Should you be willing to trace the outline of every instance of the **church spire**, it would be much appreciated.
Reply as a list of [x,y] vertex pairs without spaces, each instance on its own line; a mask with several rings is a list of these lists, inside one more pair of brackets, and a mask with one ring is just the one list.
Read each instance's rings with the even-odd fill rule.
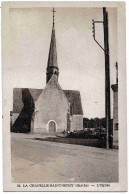
[[53,13],[53,23],[52,30],[51,39],[49,53],[48,61],[47,66],[46,78],[46,82],[48,82],[52,75],[55,74],[56,74],[58,80],[59,69],[58,68],[57,57],[56,44],[55,29],[54,25],[55,25],[54,17],[54,13],[56,12],[54,9],[54,7],[52,11]]

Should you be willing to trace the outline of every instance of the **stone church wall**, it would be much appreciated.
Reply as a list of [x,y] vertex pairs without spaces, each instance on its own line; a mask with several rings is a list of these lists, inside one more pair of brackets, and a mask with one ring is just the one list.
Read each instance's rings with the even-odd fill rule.
[[83,130],[83,115],[73,115],[71,118],[71,131],[75,131],[74,130],[78,131]]
[[67,128],[67,117],[68,107],[68,103],[67,99],[58,83],[57,82],[57,81],[54,76],[48,83],[46,87],[43,91],[36,103],[35,108],[36,108],[35,111],[34,128],[34,132],[38,133],[45,132],[49,132],[49,127],[48,125],[49,121],[53,121],[55,122],[57,127],[56,132],[60,132],[66,130]]

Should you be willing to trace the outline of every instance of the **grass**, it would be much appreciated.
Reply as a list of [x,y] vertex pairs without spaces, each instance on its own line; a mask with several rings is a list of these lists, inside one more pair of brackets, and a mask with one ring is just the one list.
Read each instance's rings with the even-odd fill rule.
[[105,141],[100,141],[97,139],[88,139],[74,138],[70,138],[64,137],[66,138],[56,137],[48,137],[44,138],[34,138],[35,140],[46,141],[61,143],[70,144],[80,145],[87,146],[102,148],[105,148],[106,146]]

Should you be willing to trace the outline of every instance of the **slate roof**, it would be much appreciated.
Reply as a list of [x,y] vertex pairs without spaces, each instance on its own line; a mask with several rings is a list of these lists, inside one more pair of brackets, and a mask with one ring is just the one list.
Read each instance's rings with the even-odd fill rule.
[[58,68],[57,59],[56,43],[55,31],[54,26],[52,29],[51,40],[49,52],[48,62],[47,67],[54,67]]
[[73,114],[78,115],[76,114],[83,115],[82,104],[81,103],[81,99],[80,92],[75,90],[63,90],[69,102],[72,107],[73,111]]
[[[23,103],[22,94],[24,90],[28,90],[30,93],[34,101],[37,101],[38,97],[39,97],[43,90],[44,89],[38,89],[22,88],[14,88],[13,93],[13,112],[16,113],[20,113],[24,105]],[[71,90],[63,90],[68,100],[72,107],[73,113],[75,115],[80,114],[78,115],[83,115],[83,111],[82,108],[80,92],[79,91]],[[26,97],[27,99],[27,96]]]

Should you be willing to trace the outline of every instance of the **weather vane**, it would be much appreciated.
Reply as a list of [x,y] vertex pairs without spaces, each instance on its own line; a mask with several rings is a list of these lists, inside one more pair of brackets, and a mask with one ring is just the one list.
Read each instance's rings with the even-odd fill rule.
[[56,11],[55,12],[54,7],[52,11],[53,13],[53,28],[54,26],[54,14]]

